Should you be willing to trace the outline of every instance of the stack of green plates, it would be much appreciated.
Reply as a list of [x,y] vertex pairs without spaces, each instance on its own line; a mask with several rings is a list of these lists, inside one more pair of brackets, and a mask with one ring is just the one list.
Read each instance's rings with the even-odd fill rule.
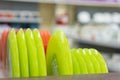
[[[49,43],[46,39],[45,37],[45,41],[49,44],[47,46],[46,57],[45,54],[43,43],[44,38],[43,40],[41,37],[40,31],[37,29],[32,30],[28,29],[24,31],[21,29],[16,32],[13,28],[9,33],[8,36],[8,40],[7,65],[7,70],[9,74],[7,75],[14,77],[34,77],[50,75],[64,75],[83,74],[91,74],[104,73],[108,73],[108,70],[105,61],[102,56],[97,50],[93,49],[74,49],[70,50],[70,45],[69,47],[68,41],[65,35],[62,31],[58,30],[55,31],[50,38]],[[44,37],[43,34],[42,37]],[[45,36],[47,37],[47,35]]]
[[73,65],[73,73],[76,74],[89,74],[104,73],[108,73],[108,71],[104,58],[102,56],[97,50],[93,49],[88,49],[84,48],[86,49],[75,49],[71,50]]
[[39,31],[36,29],[35,28],[32,32],[30,29],[28,29],[24,32],[21,28],[17,33],[18,34],[16,34],[14,29],[13,29],[9,32],[8,39],[8,61],[9,65],[8,70],[9,73],[12,73],[12,76],[15,77],[29,77],[40,76],[44,76],[48,75],[46,73],[46,66],[45,55],[42,41]]

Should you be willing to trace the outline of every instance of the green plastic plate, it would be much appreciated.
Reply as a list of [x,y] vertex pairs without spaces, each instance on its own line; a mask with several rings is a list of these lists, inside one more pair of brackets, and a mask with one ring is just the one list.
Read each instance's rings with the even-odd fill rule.
[[91,51],[91,50],[86,48],[83,50],[85,50],[89,57],[89,58],[91,61],[94,67],[95,71],[94,73],[97,74],[95,73],[100,73],[101,71],[99,62],[97,60],[94,55]]
[[75,51],[76,51],[74,48],[72,51],[71,49],[72,58],[73,70],[73,74],[81,74],[80,69],[79,63],[75,55]]
[[79,49],[76,49],[75,52],[76,58],[78,59],[81,70],[81,74],[88,74],[87,66],[85,60],[84,61],[84,56],[80,54],[82,54]]
[[48,75],[71,75],[73,74],[72,59],[71,60],[72,55],[71,57],[70,47],[68,43],[68,41],[65,35],[62,31],[58,30],[56,30],[51,37],[49,42],[48,44],[46,56],[47,67],[47,71]]
[[95,73],[94,66],[90,59],[88,55],[88,52],[87,54],[85,49],[79,49],[79,51],[81,55],[81,57],[82,55],[84,59],[87,66],[88,74],[94,74]]
[[38,63],[39,69],[39,75],[42,76],[46,76],[47,75],[46,68],[46,64],[45,55],[43,43],[39,32],[37,29],[34,29],[33,32],[35,42],[37,50]]
[[11,67],[12,71],[11,69],[12,73],[12,77],[20,77],[20,72],[19,59],[18,47],[17,43],[16,34],[14,29],[12,29],[9,34],[8,37],[8,41],[9,45],[8,43],[9,49],[9,54],[10,54],[9,58],[11,62],[12,63],[8,63],[10,64],[12,68]]
[[26,45],[27,45],[28,57],[29,67],[29,71],[30,77],[37,76],[39,76],[38,61],[37,54],[37,50],[35,44],[34,37],[31,30],[29,29],[27,29],[25,33]]
[[108,73],[108,69],[105,61],[102,55],[95,49],[90,49],[91,51],[95,56],[99,62],[101,69],[101,73]]
[[28,60],[28,56],[26,44],[24,33],[25,32],[21,29],[20,29],[17,34],[17,39],[18,47],[19,55],[20,63],[20,67],[21,77],[29,77],[29,69]]

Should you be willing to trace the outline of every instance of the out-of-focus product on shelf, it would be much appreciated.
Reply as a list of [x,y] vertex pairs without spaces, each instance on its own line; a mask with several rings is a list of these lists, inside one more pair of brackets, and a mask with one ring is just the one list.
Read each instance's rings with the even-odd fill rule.
[[[118,53],[114,53],[111,58],[107,59],[105,56],[106,61],[108,65],[109,70],[113,72],[120,72],[120,62],[119,64],[120,58],[120,54]],[[103,54],[103,56],[104,56],[104,55]]]
[[112,17],[111,13],[106,12],[102,14],[104,15],[104,16],[103,20],[104,18],[104,23],[108,23],[108,24],[112,22]]
[[93,21],[97,23],[103,23],[105,21],[103,21],[105,16],[101,13],[99,12],[98,12],[94,14],[93,17]]
[[0,10],[0,22],[22,22],[26,23],[24,22],[29,23],[39,23],[40,22],[39,13],[36,11],[18,11],[12,10],[14,11],[10,10]]
[[118,53],[114,53],[112,57],[113,62],[114,61],[118,61],[119,63],[120,59],[120,54]]
[[[120,54],[118,53],[108,54],[110,53],[102,53],[102,54],[106,61],[110,72],[120,72],[120,62],[119,64],[120,58]],[[117,66],[116,67],[116,65],[117,65]]]
[[77,14],[76,18],[77,16],[77,21],[81,23],[85,23],[83,24],[89,23],[102,24],[110,24],[111,23],[120,24],[120,13],[118,12],[111,12],[103,11],[99,12],[101,11],[97,12],[99,11],[91,12],[86,10],[84,11],[78,11]]
[[118,25],[114,24],[110,24],[108,25],[86,25],[83,27],[81,27],[80,32],[80,38],[88,40],[97,41],[111,42],[115,43],[113,42],[120,43],[119,38],[120,35],[119,32],[120,29]]
[[38,13],[38,12],[31,11],[33,12],[29,11],[18,11],[21,13],[19,13],[22,19],[35,19],[39,18]]
[[111,23],[113,21],[111,20],[112,18],[111,14],[107,12],[103,13],[98,12],[100,13],[96,12],[98,13],[93,14],[93,21],[97,23]]
[[90,13],[86,11],[81,11],[83,12],[79,12],[77,16],[78,22],[85,23],[91,22],[89,21],[91,20]]
[[120,23],[120,13],[116,12],[115,12],[113,13],[112,14],[112,22],[116,23]]
[[56,24],[59,25],[68,25],[68,14],[64,13],[66,14],[62,14],[58,16],[57,16],[56,20]]
[[[60,4],[56,6],[55,10],[55,14],[56,24],[59,25],[64,25],[64,26],[68,25],[69,17],[67,11],[67,6],[65,5]],[[61,0],[61,2],[62,2],[62,1]]]
[[9,11],[2,11],[1,9],[0,14],[0,19],[12,19],[13,18],[13,14]]

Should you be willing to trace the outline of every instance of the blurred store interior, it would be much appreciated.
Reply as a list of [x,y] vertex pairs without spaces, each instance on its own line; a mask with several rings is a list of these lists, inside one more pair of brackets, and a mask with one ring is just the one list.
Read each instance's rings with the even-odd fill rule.
[[3,30],[11,28],[37,28],[49,30],[52,33],[54,30],[59,29],[63,30],[64,32],[67,36],[68,37],[71,48],[75,47],[80,48],[80,47],[87,48],[95,48],[102,52],[102,54],[107,62],[108,67],[110,72],[120,72],[120,61],[119,63],[120,57],[120,9],[120,0],[1,0],[0,3],[0,32],[1,34]]

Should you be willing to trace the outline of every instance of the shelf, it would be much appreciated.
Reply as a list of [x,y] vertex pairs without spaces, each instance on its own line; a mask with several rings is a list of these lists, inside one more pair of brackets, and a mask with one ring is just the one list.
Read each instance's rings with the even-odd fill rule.
[[20,19],[0,19],[0,22],[4,22],[13,23],[40,23],[41,21],[41,19],[34,20],[30,20]]
[[[67,76],[50,76],[46,77],[34,78],[20,78],[22,79],[18,78],[13,79],[13,80],[119,80],[120,78],[120,73],[110,73],[108,74],[97,74],[85,75],[81,75]],[[12,80],[12,79],[13,78],[6,78],[4,79],[2,80]]]
[[84,1],[80,2],[75,2],[61,1],[47,0],[5,0],[3,1],[8,1],[21,2],[27,2],[38,3],[42,3],[55,4],[63,4],[70,5],[83,6],[88,6],[101,7],[120,7],[120,3],[115,2],[117,3],[114,2],[82,2]]
[[111,43],[101,42],[103,41],[99,42],[95,42],[86,40],[84,40],[77,38],[73,38],[74,42],[78,44],[80,47],[80,45],[86,47],[91,48],[95,48],[101,51],[105,52],[116,53],[120,53],[120,44],[115,43]]

